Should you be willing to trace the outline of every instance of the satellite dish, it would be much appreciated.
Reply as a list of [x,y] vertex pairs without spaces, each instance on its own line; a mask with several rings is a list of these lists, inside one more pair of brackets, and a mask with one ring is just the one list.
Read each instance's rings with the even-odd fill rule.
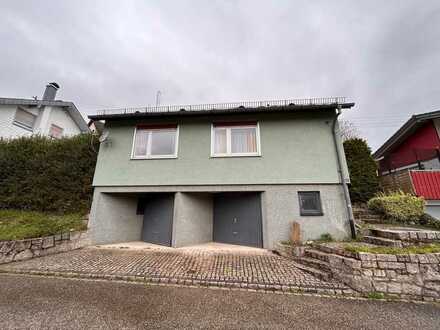
[[108,138],[109,134],[109,131],[108,130],[104,130],[102,134],[101,134],[99,138],[99,142],[101,143],[105,142]]

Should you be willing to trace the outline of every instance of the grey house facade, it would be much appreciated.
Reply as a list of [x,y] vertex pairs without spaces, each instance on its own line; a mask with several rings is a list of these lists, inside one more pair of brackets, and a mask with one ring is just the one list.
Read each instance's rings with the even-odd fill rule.
[[92,241],[96,244],[143,241],[175,247],[194,245],[213,241],[273,249],[278,241],[288,240],[292,221],[300,222],[303,240],[317,239],[326,232],[339,239],[350,236],[349,213],[342,183],[349,178],[343,154],[338,132],[337,115],[341,109],[348,109],[355,105],[340,98],[319,99],[188,106],[172,106],[104,111],[89,117],[93,120],[104,120],[108,137],[100,147],[94,180],[94,193],[89,225]]

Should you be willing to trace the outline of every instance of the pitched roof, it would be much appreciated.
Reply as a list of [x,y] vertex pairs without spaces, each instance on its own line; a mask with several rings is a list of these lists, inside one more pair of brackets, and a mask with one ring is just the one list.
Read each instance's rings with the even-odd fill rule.
[[378,159],[385,155],[388,151],[399,145],[409,136],[413,133],[421,126],[427,121],[433,119],[440,118],[440,110],[421,114],[414,115],[392,135],[386,142],[373,153],[373,158]]
[[61,100],[47,101],[30,99],[8,98],[0,98],[0,105],[11,105],[34,106],[52,106],[65,107],[70,115],[74,121],[78,126],[82,132],[88,132],[89,130],[87,123],[83,117],[80,112],[72,102],[60,101]]
[[440,171],[429,171],[425,170],[421,171],[416,171],[414,170],[410,172],[412,182],[416,195],[428,200],[440,200]]
[[347,103],[344,97],[330,97],[328,98],[294,99],[286,100],[264,101],[237,102],[233,103],[200,104],[194,105],[177,105],[153,106],[137,108],[126,108],[98,110],[96,115],[88,115],[91,120],[121,119],[166,116],[210,115],[217,114],[270,112],[293,111],[320,109],[350,108],[354,106],[354,103]]

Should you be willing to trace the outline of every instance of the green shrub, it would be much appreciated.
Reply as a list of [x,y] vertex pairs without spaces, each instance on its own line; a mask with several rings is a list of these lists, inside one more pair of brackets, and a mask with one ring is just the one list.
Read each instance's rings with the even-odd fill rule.
[[0,139],[0,209],[17,209],[64,213],[89,212],[92,190],[92,182],[96,161],[97,144],[91,135],[83,134],[71,138],[53,139],[39,136],[25,137],[7,140]]
[[371,299],[384,299],[385,295],[383,293],[379,292],[372,292],[368,293],[368,298]]
[[388,194],[381,193],[377,196],[369,200],[367,205],[370,210],[381,215],[386,219],[393,222],[406,223],[413,222],[417,223],[422,215],[424,214],[425,202],[423,198],[417,197],[400,191]]
[[320,238],[316,241],[323,242],[333,242],[334,240],[330,233],[325,233],[320,236]]
[[366,202],[378,192],[379,188],[379,179],[377,175],[377,165],[371,154],[371,150],[365,140],[359,138],[347,139],[343,144],[347,162],[351,183],[349,189],[352,202]]
[[424,226],[436,229],[440,229],[440,220],[437,219],[426,213],[424,213],[419,219],[419,224]]

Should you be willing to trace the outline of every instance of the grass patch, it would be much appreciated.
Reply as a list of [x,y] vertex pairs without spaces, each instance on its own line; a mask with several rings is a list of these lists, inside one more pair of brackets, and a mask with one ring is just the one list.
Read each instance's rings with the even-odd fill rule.
[[320,238],[315,241],[319,242],[333,242],[334,240],[330,233],[325,233],[321,235]]
[[11,210],[0,210],[0,240],[14,240],[47,236],[63,232],[84,230],[88,228],[83,221],[85,215],[79,214],[67,214],[63,215],[49,214],[31,211]]
[[384,299],[385,297],[386,296],[382,293],[378,292],[370,292],[367,297],[370,299]]
[[377,246],[371,247],[363,245],[347,245],[343,247],[347,251],[356,253],[357,252],[363,252],[377,254],[390,254],[394,255],[407,254],[417,254],[436,253],[440,253],[440,244],[434,243],[436,244],[429,244],[416,246],[412,246],[400,248],[392,247],[381,246]]

